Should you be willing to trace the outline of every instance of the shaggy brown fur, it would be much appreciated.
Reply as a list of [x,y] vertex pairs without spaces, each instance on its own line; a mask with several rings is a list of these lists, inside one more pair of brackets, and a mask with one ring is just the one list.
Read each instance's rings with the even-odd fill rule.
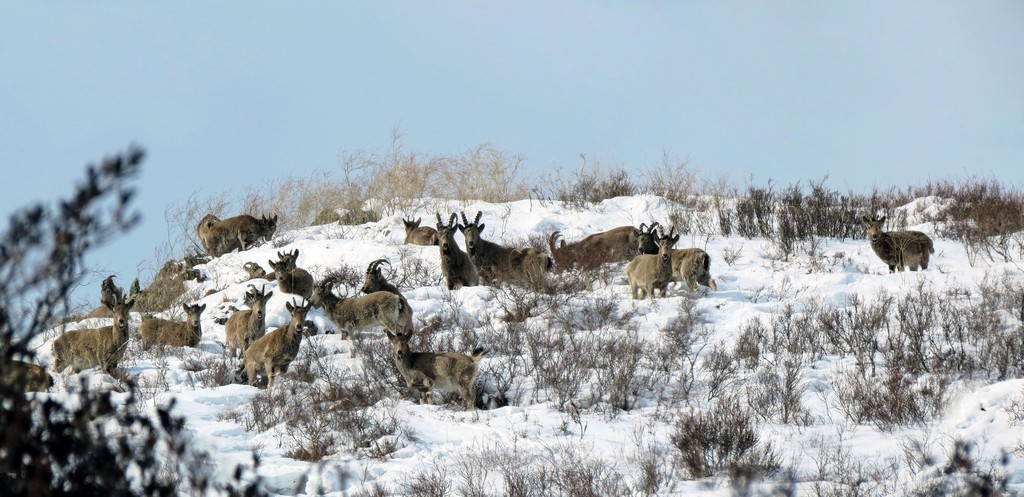
[[134,298],[126,299],[123,293],[112,300],[110,308],[113,315],[113,324],[108,327],[70,331],[57,338],[53,343],[54,371],[61,372],[69,366],[76,372],[98,366],[104,372],[109,374],[120,362],[129,338],[129,313],[135,302]]
[[243,362],[249,385],[256,385],[257,377],[262,376],[267,378],[267,387],[272,386],[278,374],[286,373],[290,364],[297,356],[304,330],[306,313],[311,309],[311,304],[293,306],[290,302],[285,305],[291,316],[291,321],[287,326],[272,331],[250,345],[243,354]]
[[478,363],[487,352],[484,348],[476,348],[470,356],[454,352],[445,353],[411,352],[408,342],[412,335],[393,334],[387,331],[387,336],[393,347],[395,364],[410,389],[415,388],[420,391],[420,403],[433,404],[433,390],[459,392],[466,409],[475,409],[475,397],[474,386]]
[[277,227],[277,215],[267,218],[265,215],[258,219],[250,215],[242,215],[220,221],[216,216],[209,214],[202,219],[197,227],[197,234],[201,241],[207,254],[213,257],[217,257],[235,250],[244,251],[263,240],[271,238]]
[[4,384],[13,390],[25,393],[35,391],[40,392],[47,391],[54,383],[52,378],[43,367],[36,364],[15,360],[11,360],[6,366],[0,376],[0,383]]
[[225,325],[226,345],[232,357],[236,357],[240,352],[244,352],[250,345],[265,334],[265,315],[266,303],[272,296],[274,292],[266,292],[265,287],[258,290],[251,284],[244,298],[244,303],[250,306],[250,310],[236,311],[231,315]]
[[561,269],[567,269],[577,266],[583,269],[594,269],[602,264],[628,261],[639,254],[656,254],[658,249],[655,239],[655,230],[659,223],[655,222],[648,226],[642,223],[639,229],[632,226],[623,226],[607,231],[590,235],[580,241],[567,245],[564,240],[559,240],[561,233],[557,231],[549,236],[549,247],[556,266]]
[[500,281],[524,281],[537,284],[542,281],[545,273],[553,267],[553,260],[546,254],[533,248],[515,248],[507,247],[482,239],[482,232],[485,228],[485,224],[480,222],[483,213],[479,211],[471,224],[463,213],[461,213],[463,224],[459,228],[465,237],[467,250],[471,261],[476,268],[481,281],[487,284],[494,284]]
[[677,249],[672,251],[672,281],[679,284],[685,282],[690,291],[694,291],[698,288],[698,284],[708,287],[713,291],[717,291],[717,284],[710,274],[710,265],[711,259],[707,252],[699,248]]
[[332,278],[327,278],[316,287],[310,300],[315,307],[323,308],[344,339],[350,339],[358,331],[376,326],[381,326],[388,330],[398,333],[411,333],[413,328],[412,311],[404,297],[385,291],[379,291],[360,297],[337,297],[332,291],[332,287],[337,281]]
[[452,213],[448,224],[444,224],[438,212],[437,217],[437,230],[439,239],[440,261],[441,270],[449,290],[455,290],[465,286],[479,286],[479,275],[468,254],[462,251],[454,239],[455,233],[460,227],[457,223],[457,215]]
[[195,305],[183,304],[183,308],[186,314],[186,323],[179,322],[156,318],[148,318],[143,320],[139,328],[139,332],[142,339],[143,348],[148,350],[154,345],[161,345],[179,347],[196,347],[200,343],[202,336],[200,317],[202,312],[206,309],[206,305]]
[[873,250],[889,268],[889,272],[902,271],[907,267],[914,271],[927,269],[929,262],[930,254],[934,253],[933,241],[925,234],[919,231],[898,231],[890,232],[882,231],[882,226],[886,219],[885,217],[872,219],[864,215],[861,220],[867,231],[867,236]]
[[666,296],[667,288],[672,279],[672,246],[678,241],[679,236],[674,234],[674,227],[667,236],[661,235],[658,239],[659,252],[655,255],[645,254],[638,255],[625,267],[633,299],[642,299],[648,296],[652,299],[656,297],[655,290],[660,291],[662,299]]
[[404,242],[406,244],[426,245],[427,246],[439,244],[437,230],[428,226],[420,227],[421,217],[414,220],[407,220],[403,218],[403,223],[405,227],[406,236]]

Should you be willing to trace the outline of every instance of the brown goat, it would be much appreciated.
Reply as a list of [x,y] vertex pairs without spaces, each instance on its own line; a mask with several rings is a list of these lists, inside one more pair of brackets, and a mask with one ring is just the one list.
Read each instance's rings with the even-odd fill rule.
[[202,337],[202,331],[200,319],[201,314],[206,308],[206,304],[198,305],[183,304],[183,308],[186,314],[186,323],[154,318],[143,319],[139,329],[139,333],[142,339],[143,348],[147,350],[154,345],[160,345],[178,347],[197,347]]
[[263,278],[270,279],[265,271],[258,263],[250,261],[251,262],[246,262],[243,266],[243,268],[246,272],[249,280],[257,278]]
[[476,348],[470,356],[454,352],[444,353],[412,352],[408,344],[411,334],[394,334],[386,332],[394,351],[394,361],[408,388],[416,388],[420,393],[420,403],[433,404],[433,390],[458,391],[467,410],[475,409],[475,396],[474,387],[478,363],[487,352],[484,348]]
[[385,291],[379,291],[360,297],[337,297],[331,289],[338,280],[329,277],[317,285],[310,300],[315,307],[323,309],[345,339],[351,339],[357,331],[377,326],[399,333],[411,333],[413,328],[412,311],[404,297]]
[[33,391],[42,392],[48,390],[54,383],[52,378],[43,367],[36,364],[17,360],[11,360],[5,367],[0,375],[0,383],[14,391],[25,393]]
[[880,259],[888,265],[889,272],[902,271],[907,267],[914,271],[927,269],[929,262],[930,254],[934,253],[933,241],[925,234],[919,231],[901,231],[887,232],[882,230],[882,225],[885,221],[886,217],[872,219],[864,215],[861,220],[867,231],[867,236],[873,250]]
[[261,240],[272,237],[277,227],[277,216],[256,218],[246,214],[222,220],[211,214],[209,214],[202,219],[197,227],[197,234],[208,256],[217,257],[235,250],[243,251],[255,245]]
[[672,246],[679,240],[679,235],[674,235],[674,228],[666,235],[659,235],[658,240],[659,251],[656,255],[644,254],[637,255],[625,268],[633,299],[642,299],[649,296],[652,300],[656,297],[655,290],[660,291],[662,299],[666,296],[668,284],[672,281]]
[[108,301],[109,307],[113,314],[113,324],[108,327],[70,331],[57,338],[53,343],[54,371],[61,372],[69,366],[76,372],[93,367],[100,367],[102,371],[109,374],[120,362],[129,338],[129,313],[135,302],[135,298],[127,298],[123,293],[113,298],[112,302]]
[[479,275],[481,281],[487,284],[494,284],[501,280],[512,281],[526,281],[536,283],[542,280],[546,271],[552,269],[553,261],[547,254],[533,248],[524,248],[520,249],[503,246],[483,239],[481,234],[485,228],[485,224],[480,222],[483,211],[479,211],[471,224],[462,212],[463,225],[459,226],[465,238],[468,254]]
[[243,362],[249,385],[256,385],[257,376],[261,375],[267,378],[267,387],[272,386],[277,375],[282,373],[286,373],[290,364],[297,356],[304,331],[306,315],[311,308],[312,304],[300,305],[287,302],[286,307],[291,316],[290,322],[287,326],[273,330],[251,344],[245,351],[243,355]]
[[639,229],[632,226],[622,226],[603,232],[590,235],[579,241],[568,245],[563,240],[558,244],[561,233],[557,230],[549,236],[549,247],[556,266],[561,269],[568,269],[575,266],[585,269],[594,269],[602,264],[628,261],[639,254],[656,254],[658,249],[654,233],[659,223],[655,222],[649,226],[642,222]]
[[309,299],[312,294],[314,283],[313,277],[306,270],[296,267],[296,263],[298,255],[297,249],[290,253],[286,253],[283,257],[281,252],[278,253],[280,260],[276,262],[272,261],[268,261],[274,272],[272,273],[278,283],[278,288],[283,292],[302,296],[305,299]]
[[457,215],[452,213],[448,224],[444,224],[438,212],[437,215],[437,231],[439,240],[440,260],[441,270],[449,290],[455,290],[465,286],[479,286],[479,275],[468,254],[461,250],[454,238],[456,230],[461,229],[457,222]]
[[379,259],[369,264],[365,273],[363,285],[361,289],[362,293],[367,294],[373,293],[379,291],[386,291],[398,295],[402,295],[396,286],[387,281],[382,272],[381,264],[388,264],[390,267],[390,262],[386,259]]
[[672,282],[680,284],[685,283],[691,292],[697,290],[698,284],[708,287],[713,291],[717,291],[717,285],[710,275],[710,265],[711,259],[707,252],[699,248],[689,248],[672,250]]
[[274,292],[266,292],[265,286],[258,290],[251,284],[244,298],[245,305],[251,306],[249,310],[236,311],[229,318],[225,325],[226,345],[232,357],[238,356],[239,352],[243,352],[255,341],[265,335],[265,316],[266,304]]
[[413,220],[407,220],[403,218],[403,223],[405,227],[406,236],[404,242],[406,244],[412,244],[429,246],[439,244],[438,234],[435,229],[428,226],[420,226],[421,218]]

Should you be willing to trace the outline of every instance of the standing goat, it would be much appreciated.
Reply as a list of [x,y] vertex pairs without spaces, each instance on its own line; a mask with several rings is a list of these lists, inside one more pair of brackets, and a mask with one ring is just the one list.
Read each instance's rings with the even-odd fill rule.
[[925,234],[919,231],[899,231],[887,232],[882,230],[882,225],[887,217],[877,218],[870,218],[864,215],[861,220],[867,231],[867,236],[874,251],[884,263],[888,265],[890,274],[896,271],[904,271],[905,266],[914,271],[927,269],[930,256],[934,252],[933,241]]
[[672,250],[672,282],[680,284],[684,281],[691,292],[698,288],[698,284],[708,287],[713,291],[717,291],[717,284],[710,274],[710,267],[711,259],[707,252],[698,248]]
[[501,280],[524,280],[535,283],[541,281],[545,272],[553,267],[553,260],[546,254],[533,248],[510,248],[483,239],[481,234],[485,227],[485,223],[480,223],[483,211],[479,211],[471,224],[463,213],[461,213],[463,224],[460,228],[466,240],[467,252],[482,281],[487,284],[493,284]]
[[629,261],[638,254],[655,254],[658,250],[655,233],[658,223],[654,222],[649,226],[642,222],[639,229],[632,226],[622,226],[603,232],[590,235],[579,241],[568,245],[563,240],[558,244],[561,233],[557,230],[549,236],[549,243],[551,254],[558,268],[567,269],[576,265],[583,269],[593,269],[604,263]]
[[278,262],[268,261],[271,267],[274,271],[272,274],[277,281],[279,290],[283,292],[302,296],[305,299],[309,299],[312,293],[314,284],[313,278],[308,271],[297,267],[297,258],[299,253],[298,248],[290,253],[285,253],[277,252],[280,258]]
[[134,298],[126,298],[122,292],[107,301],[108,307],[113,312],[113,324],[108,327],[70,331],[57,338],[53,343],[54,371],[61,372],[69,366],[76,372],[89,368],[99,366],[103,372],[110,374],[120,361],[129,338],[129,313],[135,302]]
[[316,308],[323,308],[344,339],[352,339],[356,331],[380,325],[385,329],[400,333],[411,333],[413,328],[412,311],[404,297],[385,291],[377,291],[361,297],[339,297],[333,294],[332,287],[338,280],[333,277],[328,277],[316,286],[310,301]]
[[306,315],[311,308],[312,304],[300,305],[287,302],[286,307],[292,318],[287,326],[274,330],[252,343],[243,354],[243,363],[249,385],[256,385],[257,376],[261,375],[267,378],[268,387],[272,386],[277,375],[281,373],[286,373],[290,364],[297,356],[305,326]]
[[454,238],[456,230],[461,229],[457,222],[457,215],[452,213],[448,224],[444,224],[438,212],[437,215],[437,228],[439,243],[441,272],[444,276],[449,290],[455,290],[465,286],[479,286],[479,275],[469,256],[461,250]]
[[154,318],[143,319],[138,331],[142,339],[143,348],[147,350],[154,345],[159,345],[179,347],[197,347],[201,340],[202,332],[200,318],[201,314],[206,308],[206,304],[198,305],[183,304],[183,308],[186,314],[186,323]]
[[276,230],[278,217],[274,215],[269,218],[264,215],[259,219],[247,214],[222,220],[211,214],[207,214],[199,223],[197,227],[197,234],[207,254],[212,257],[217,257],[235,250],[244,251],[264,239],[270,239]]
[[679,240],[679,235],[674,235],[674,227],[667,236],[660,234],[657,241],[659,249],[657,255],[644,254],[638,255],[625,267],[633,299],[642,299],[648,296],[652,299],[656,298],[655,291],[659,290],[663,299],[666,295],[667,288],[672,279],[672,247]]
[[229,318],[225,325],[226,346],[230,351],[231,357],[235,357],[246,350],[250,345],[265,334],[265,318],[266,304],[274,292],[266,292],[265,286],[258,290],[251,284],[244,298],[245,304],[249,306],[249,310],[236,311]]
[[387,336],[393,347],[395,363],[408,388],[416,388],[420,393],[420,403],[433,404],[433,390],[448,391],[458,391],[463,400],[465,407],[470,410],[475,408],[475,395],[474,386],[478,363],[488,351],[479,347],[474,349],[471,356],[453,352],[446,353],[412,352],[408,344],[411,334],[393,334],[387,331]]
[[438,234],[436,230],[428,226],[420,226],[422,217],[414,220],[407,220],[403,218],[403,222],[405,229],[406,236],[404,242],[406,244],[426,245],[427,246],[439,244]]

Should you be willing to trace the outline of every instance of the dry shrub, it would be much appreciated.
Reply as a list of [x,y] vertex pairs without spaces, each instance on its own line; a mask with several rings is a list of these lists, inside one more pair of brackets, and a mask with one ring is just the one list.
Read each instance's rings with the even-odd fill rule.
[[570,209],[583,210],[604,200],[622,196],[632,196],[640,192],[640,188],[635,184],[625,168],[617,168],[607,172],[602,172],[599,161],[588,167],[586,155],[580,154],[583,162],[578,169],[565,176],[560,168],[545,178],[542,182],[545,186],[534,187],[534,192],[541,198],[558,201]]
[[709,410],[682,414],[676,422],[669,439],[678,452],[678,463],[694,478],[705,478],[721,474],[725,471],[735,472],[742,468],[755,474],[770,474],[781,468],[781,462],[771,443],[762,443],[759,436],[760,426],[756,423],[753,415],[736,398],[722,398]]
[[927,186],[931,193],[949,200],[935,220],[944,222],[944,227],[939,231],[940,236],[951,238],[964,244],[973,265],[980,254],[992,261],[1010,262],[1016,258],[1024,257],[1024,193],[1012,186],[1008,186],[993,179],[970,178],[962,180],[946,180]]

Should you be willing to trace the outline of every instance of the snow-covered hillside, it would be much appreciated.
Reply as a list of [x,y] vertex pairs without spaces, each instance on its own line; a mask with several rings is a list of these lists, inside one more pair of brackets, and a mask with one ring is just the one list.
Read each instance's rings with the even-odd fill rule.
[[[350,495],[380,487],[394,494],[434,495],[427,490],[447,489],[454,495],[511,495],[518,477],[535,492],[547,473],[548,494],[571,494],[568,481],[588,481],[601,494],[730,495],[738,484],[723,468],[710,477],[695,478],[681,451],[682,422],[738,404],[756,431],[759,447],[779,466],[754,487],[764,492],[779,485],[796,485],[801,495],[850,491],[859,477],[867,494],[899,494],[930,484],[962,484],[970,474],[941,475],[957,440],[969,442],[976,471],[1007,472],[1011,491],[1024,492],[1024,464],[1017,455],[1024,431],[1019,357],[1000,359],[999,337],[1021,329],[1021,323],[991,291],[1023,287],[1024,275],[1015,263],[971,262],[962,244],[935,237],[936,227],[919,218],[936,199],[921,199],[906,208],[910,227],[932,235],[936,249],[927,271],[890,274],[865,239],[821,239],[784,261],[769,240],[683,234],[676,248],[699,246],[709,252],[719,291],[672,289],[666,299],[633,301],[622,263],[589,283],[587,290],[551,295],[514,287],[446,289],[440,276],[438,247],[405,245],[400,215],[359,226],[321,225],[278,234],[267,245],[222,256],[198,268],[207,280],[188,283],[189,302],[205,303],[202,341],[197,350],[141,350],[135,333],[123,367],[139,382],[150,406],[163,405],[173,396],[199,447],[208,451],[221,477],[260,454],[259,473],[272,493]],[[476,345],[492,349],[479,365],[478,390],[483,408],[468,412],[455,400],[436,395],[436,405],[418,405],[387,381],[388,340],[377,330],[356,344],[339,336],[322,309],[308,314],[322,334],[304,340],[292,373],[267,392],[244,384],[221,384],[210,368],[234,368],[234,360],[226,357],[223,319],[240,307],[249,284],[274,290],[265,315],[268,329],[288,324],[286,304],[299,297],[278,292],[276,282],[248,279],[242,265],[253,260],[267,269],[279,251],[299,249],[298,265],[318,278],[347,266],[360,273],[374,260],[386,257],[423,333],[413,347],[468,353]],[[535,201],[437,206],[441,213],[482,211],[488,240],[517,245],[543,239],[556,229],[569,241],[619,226],[668,221],[675,206],[658,196],[612,198],[586,212]],[[352,418],[345,418],[323,399],[307,393],[313,384],[382,385],[388,394]],[[58,375],[52,397],[70,396],[79,375]],[[38,341],[39,361],[50,366],[56,329]],[[332,449],[321,464],[291,458],[318,446]],[[281,397],[307,395],[303,418]],[[83,372],[97,389],[115,382],[94,370]],[[104,324],[103,318],[67,324],[67,330]],[[911,336],[907,325],[920,317],[922,337]],[[920,371],[908,371],[895,359],[920,362]],[[434,209],[411,213],[433,225]],[[508,321],[513,309],[529,315],[523,322]],[[571,273],[552,278],[576,278],[575,289],[587,278]],[[996,322],[979,324],[983,311]],[[183,319],[179,306],[166,315]],[[354,438],[351,425],[367,427]],[[335,291],[356,294],[358,286]],[[913,405],[892,406],[893,398]]]

